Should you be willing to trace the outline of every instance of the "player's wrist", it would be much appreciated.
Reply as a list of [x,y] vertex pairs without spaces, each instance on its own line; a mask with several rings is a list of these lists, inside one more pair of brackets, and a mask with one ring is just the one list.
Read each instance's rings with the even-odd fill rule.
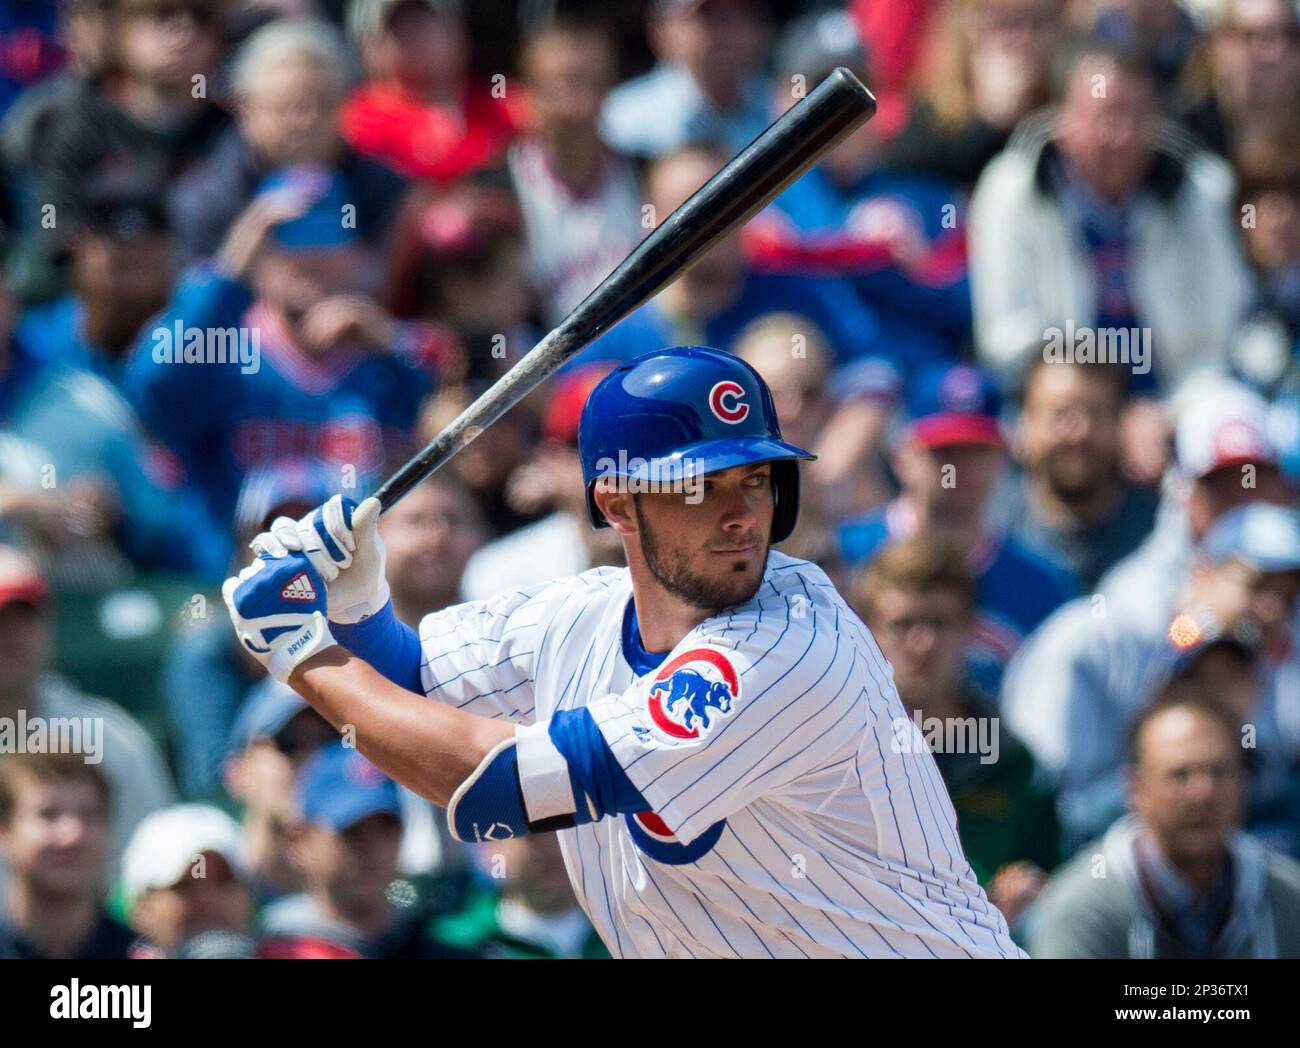
[[391,602],[391,589],[386,579],[381,576],[359,593],[351,592],[347,576],[341,576],[332,587],[327,584],[327,592],[329,599],[329,618],[331,622],[344,625],[352,625],[365,621],[380,613]]

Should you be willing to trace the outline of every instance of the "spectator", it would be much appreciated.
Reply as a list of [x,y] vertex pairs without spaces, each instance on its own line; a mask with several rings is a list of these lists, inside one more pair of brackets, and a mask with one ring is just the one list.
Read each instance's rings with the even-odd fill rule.
[[[885,343],[877,317],[859,302],[850,285],[836,278],[756,272],[746,266],[738,234],[717,243],[705,256],[648,303],[632,313],[595,341],[579,360],[626,360],[655,348],[675,344],[706,344],[728,349],[742,329],[756,317],[773,312],[791,312],[806,316],[825,334],[838,363],[887,354],[901,369],[908,363],[907,351]],[[657,221],[663,221],[730,159],[712,147],[691,145],[661,157],[651,165],[647,179],[648,196]]]
[[507,144],[515,132],[515,119],[506,103],[504,91],[484,87],[472,78],[465,25],[460,0],[354,0],[349,11],[350,32],[363,60],[367,81],[347,98],[340,117],[344,136],[356,151],[386,163],[401,174],[441,184],[455,183],[476,171],[500,162]]
[[[956,188],[930,176],[887,172],[879,167],[883,133],[874,119],[847,137],[823,162],[784,191],[745,231],[747,253],[755,267],[842,276],[849,280],[879,318],[885,342],[908,346],[911,359],[947,359],[956,355],[968,340],[971,323],[970,294],[966,278],[964,216],[959,213]],[[778,41],[777,60],[781,75],[775,95],[776,108],[786,109],[798,100],[792,85],[815,85],[841,65],[869,81],[866,57],[846,11],[812,13],[792,23]]]
[[[191,605],[162,660],[162,689],[175,764],[183,794],[187,799],[217,802],[222,798],[221,777],[232,726],[249,691],[263,676],[260,666],[239,644],[223,617],[212,613],[220,604],[216,594]],[[341,474],[323,463],[312,460],[287,460],[252,469],[241,488],[234,515],[234,557],[226,563],[233,569],[244,556],[249,542],[280,516],[301,517],[341,489]]]
[[[1268,849],[1239,830],[1245,790],[1238,720],[1215,704],[1207,690],[1179,688],[1148,708],[1132,728],[1128,760],[1131,768],[1130,801],[1132,810],[1049,882],[1032,917],[1030,952],[1035,957],[1115,958],[1223,958],[1300,957],[1300,865]],[[1106,876],[1096,876],[1098,861],[1103,862]]]
[[980,882],[988,887],[990,899],[1013,926],[1060,857],[1054,795],[1029,751],[982,708],[965,681],[964,653],[970,645],[976,587],[959,549],[939,539],[920,537],[885,548],[858,578],[853,589],[852,604],[870,628],[893,669],[895,686],[913,724],[894,724],[894,738],[901,746],[922,733],[942,775],[957,814],[963,850]]
[[[91,102],[97,80],[105,73],[111,49],[109,31],[113,0],[63,0],[57,5],[60,43],[66,62],[60,71],[48,76],[50,51],[40,47],[5,48],[3,53],[32,60],[44,77],[15,96],[0,125],[0,154],[13,198],[13,216],[5,216],[16,228],[10,229],[11,241],[6,247],[6,271],[10,282],[24,300],[42,298],[59,290],[60,275],[54,267],[59,261],[48,246],[51,231],[22,216],[38,216],[45,200],[34,172],[49,155],[49,143],[62,117]],[[28,4],[22,8],[46,19],[51,5]],[[19,36],[31,30],[18,29]]]
[[219,809],[199,804],[181,804],[153,813],[138,826],[122,859],[122,886],[133,926],[144,938],[134,949],[134,956],[151,958],[187,956],[200,938],[221,935],[244,938],[252,946],[247,937],[252,911],[249,868],[242,849],[238,822]]
[[510,587],[531,584],[580,573],[600,564],[617,563],[621,552],[616,536],[611,536],[610,529],[594,530],[589,519],[578,449],[578,422],[588,394],[610,369],[608,365],[597,363],[566,373],[556,383],[542,421],[542,439],[529,460],[516,470],[509,483],[510,496],[521,511],[550,510],[541,520],[518,529],[482,547],[470,559],[463,574],[462,593],[464,600],[484,600]]
[[[1028,123],[979,179],[969,217],[972,287],[979,357],[1010,385],[1018,384],[1026,363],[1046,350],[1053,331],[1064,332],[1066,356],[1089,350],[1080,333],[1127,332],[1129,345],[1100,343],[1094,350],[1118,358],[1106,362],[1134,364],[1134,388],[1166,396],[1181,388],[1191,376],[1225,370],[1229,339],[1248,304],[1249,284],[1232,224],[1232,178],[1220,160],[1186,148],[1160,124],[1156,86],[1149,68],[1124,53],[1085,43],[1067,59],[1060,109]],[[1163,435],[1149,425],[1139,439],[1157,444]],[[1094,77],[1104,77],[1105,97],[1095,97]]]
[[[537,520],[536,505],[525,506],[511,489],[511,480],[519,469],[528,464],[538,443],[538,422],[534,403],[526,401],[509,411],[458,452],[447,467],[456,480],[470,492],[482,511],[490,538],[503,536]],[[421,416],[419,432],[420,440],[426,442],[434,438],[491,385],[485,378],[477,381],[447,386],[428,402]]]
[[3,50],[4,59],[0,69],[0,113],[4,112],[25,89],[56,72],[64,62],[65,57],[59,36],[56,11],[48,4],[7,5],[0,17],[0,46]]
[[929,26],[941,5],[939,0],[850,0],[846,7],[855,24],[857,37],[871,42],[872,62],[871,90],[877,99],[878,109],[874,120],[883,125],[882,133],[887,140],[897,134],[908,114],[909,88],[916,75],[928,37]]
[[80,755],[67,753],[5,755],[0,761],[0,854],[9,870],[9,883],[0,917],[0,958],[125,959],[134,935],[110,917],[104,907],[104,876],[108,850],[110,791],[105,775]]
[[128,405],[114,388],[96,375],[64,362],[43,360],[29,349],[30,328],[12,332],[12,302],[6,289],[0,286],[0,471],[0,541],[19,544],[39,559],[58,586],[86,589],[125,583],[133,574],[133,562],[145,566],[183,568],[189,552],[170,541],[178,521],[185,521],[189,500],[159,470],[160,463]]
[[[883,385],[872,384],[884,371],[868,362],[830,372],[831,356],[823,335],[806,318],[791,314],[774,313],[755,320],[736,337],[734,352],[761,373],[771,390],[784,437],[796,446],[812,449],[818,457],[801,469],[801,513],[794,537],[795,543],[813,527],[819,532],[829,530],[831,521],[877,506],[887,498],[879,444],[894,407],[894,375],[886,370]],[[819,534],[813,561],[834,556],[834,541],[821,542]]]
[[1175,98],[1187,66],[1201,43],[1199,31],[1194,19],[1177,0],[1111,0],[1097,15],[1094,31],[1099,39],[1141,55],[1158,77],[1167,96]]
[[1124,608],[1128,614],[1144,617],[1150,629],[1163,630],[1168,609],[1174,602],[1194,549],[1217,520],[1233,508],[1256,501],[1284,504],[1293,496],[1279,469],[1279,453],[1270,428],[1268,407],[1260,397],[1239,386],[1225,383],[1199,391],[1187,399],[1175,436],[1176,468],[1170,471],[1155,528],[1146,541],[1103,576],[1097,589],[1107,602]]
[[[132,830],[147,814],[173,802],[173,788],[166,767],[153,741],[123,709],[109,702],[84,695],[71,684],[47,672],[53,633],[50,592],[32,561],[12,548],[0,546],[0,666],[0,717],[7,723],[29,722],[66,723],[78,731],[82,755],[100,768],[109,787],[108,868],[114,868]],[[5,888],[6,874],[0,862],[0,898]]]
[[[222,776],[229,794],[243,806],[244,839],[259,891],[270,898],[302,890],[301,871],[292,862],[290,841],[301,816],[295,781],[308,760],[338,738],[333,728],[291,689],[267,678],[250,689],[231,730]],[[460,847],[443,828],[446,820],[425,800],[404,787],[399,787],[403,827],[398,869],[405,875],[426,875],[436,871],[457,870],[463,865]]]
[[1015,441],[1015,452],[1022,471],[994,503],[999,519],[1021,545],[1068,568],[1087,592],[1093,592],[1102,574],[1141,543],[1154,524],[1157,500],[1149,491],[1132,486],[1121,475],[1119,425],[1126,397],[1127,377],[1111,366],[1037,361],[1032,365],[1025,382]]
[[928,54],[917,71],[921,93],[903,130],[889,145],[887,163],[895,169],[924,172],[967,189],[973,186],[987,164],[1005,147],[1017,122],[1049,101],[1049,68],[1060,31],[1060,0],[947,0],[932,20]]
[[28,310],[21,320],[17,335],[42,361],[65,362],[93,372],[113,383],[117,381],[120,364],[148,321],[167,304],[173,287],[172,239],[168,230],[166,215],[154,187],[142,184],[131,186],[117,183],[86,191],[86,216],[69,247],[71,293]]
[[44,184],[42,200],[54,202],[59,232],[74,232],[87,216],[86,186],[124,175],[150,186],[160,198],[170,182],[207,156],[228,118],[214,100],[213,76],[221,54],[223,7],[212,0],[115,0],[110,25],[111,52],[107,72],[88,96],[70,96],[67,109],[51,116],[48,152],[38,159],[38,174]]
[[[488,536],[482,512],[472,495],[449,475],[436,474],[421,483],[382,516],[378,531],[387,549],[386,574],[390,584],[394,609],[399,620],[416,627],[425,615],[460,602],[465,573]],[[556,556],[559,551],[548,548],[545,556]]]
[[305,892],[278,900],[263,911],[263,933],[273,941],[307,937],[331,942],[366,957],[405,959],[469,956],[464,952],[431,941],[419,915],[394,909],[386,890],[396,875],[402,831],[401,804],[397,786],[354,750],[333,743],[310,760],[299,775],[302,821],[295,830],[292,848],[306,884]]
[[548,325],[555,326],[604,279],[640,240],[642,196],[637,175],[628,159],[605,145],[598,134],[599,105],[615,82],[618,58],[615,39],[599,23],[560,19],[531,32],[524,43],[520,61],[530,100],[527,134],[509,148],[508,160],[512,183],[520,203],[527,238],[532,284]]
[[252,687],[240,707],[227,744],[228,754],[223,765],[223,779],[227,792],[241,807],[241,837],[250,872],[250,882],[259,896],[269,900],[302,890],[302,875],[290,857],[290,835],[300,818],[295,777],[311,757],[338,738],[332,727],[293,692],[268,678]]
[[388,256],[382,300],[393,315],[432,324],[439,338],[432,346],[442,369],[450,377],[475,381],[495,380],[537,341],[531,320],[535,304],[530,286],[527,251],[517,201],[509,189],[486,182],[467,183],[444,191],[415,191],[399,218],[396,239]]
[[1149,624],[1151,596],[1138,607],[1082,600],[1067,605],[1048,620],[1007,669],[1002,700],[1003,718],[1059,781],[1060,818],[1072,848],[1101,832],[1123,811],[1123,734],[1155,691],[1177,669],[1180,656],[1207,635],[1250,636],[1259,650],[1261,686],[1241,715],[1254,726],[1257,763],[1254,793],[1262,808],[1287,791],[1286,773],[1300,749],[1300,649],[1294,647],[1292,621],[1300,594],[1300,514],[1262,503],[1251,503],[1221,517],[1210,530],[1191,565],[1179,575],[1176,601],[1165,605],[1160,625]]
[[1076,591],[1065,570],[1029,551],[989,524],[989,502],[1006,467],[1006,450],[999,423],[999,397],[987,378],[968,365],[928,368],[915,379],[910,421],[895,440],[891,460],[902,491],[883,508],[844,521],[839,534],[840,554],[849,568],[865,563],[887,544],[927,534],[949,539],[966,553],[967,563],[976,580],[976,615],[969,657],[972,687],[987,701],[996,696],[1002,669],[1025,637]]
[[233,61],[231,77],[235,122],[214,142],[208,156],[171,191],[168,210],[179,241],[179,260],[188,265],[215,254],[230,226],[248,204],[258,185],[272,172],[300,165],[318,166],[338,173],[354,191],[355,221],[363,240],[372,247],[383,243],[406,186],[402,178],[383,164],[359,154],[344,143],[337,123],[346,88],[347,54],[333,27],[312,18],[288,18],[275,20],[251,35]]
[[[168,311],[135,347],[123,375],[126,392],[151,430],[177,456],[213,530],[225,533],[241,481],[254,466],[307,456],[350,468],[358,481],[364,483],[409,446],[421,398],[432,389],[429,331],[421,325],[397,323],[361,289],[365,277],[357,231],[340,217],[354,196],[342,177],[313,168],[273,174],[232,228],[217,258],[183,276]],[[211,552],[225,560],[230,549],[217,545]]]
[[[1243,179],[1238,194],[1239,211],[1243,216],[1243,237],[1246,253],[1258,278],[1249,327],[1236,341],[1233,364],[1240,375],[1257,387],[1272,391],[1280,385],[1295,386],[1300,358],[1300,163],[1296,159],[1300,135],[1288,141],[1272,136],[1266,141],[1259,140],[1243,145],[1238,157]],[[1262,343],[1251,337],[1251,331],[1268,334]]]
[[1209,41],[1208,78],[1203,91],[1181,113],[1182,122],[1209,148],[1226,157],[1234,157],[1239,142],[1258,133],[1274,136],[1294,131],[1300,109],[1300,14],[1292,0],[1226,0]]
[[555,834],[535,834],[477,847],[477,857],[499,881],[499,891],[480,886],[471,893],[459,911],[438,919],[432,934],[441,942],[492,958],[529,959],[607,959],[609,954],[575,900]]
[[768,33],[767,5],[730,0],[653,0],[648,13],[648,36],[659,61],[652,72],[616,88],[604,104],[603,134],[613,148],[640,158],[660,157],[694,142],[706,140],[720,143],[730,157],[742,149],[768,126],[767,90],[758,72]]

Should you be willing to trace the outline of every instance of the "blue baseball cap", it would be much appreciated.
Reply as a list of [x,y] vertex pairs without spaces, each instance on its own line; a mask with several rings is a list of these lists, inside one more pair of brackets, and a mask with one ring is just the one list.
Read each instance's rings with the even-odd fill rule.
[[309,251],[341,247],[355,242],[359,235],[355,221],[345,221],[348,206],[354,208],[358,198],[349,181],[338,173],[317,166],[301,165],[272,172],[257,186],[256,195],[291,188],[305,194],[312,203],[302,215],[274,226],[272,238],[279,247],[287,251]]
[[255,739],[275,737],[298,714],[312,707],[289,687],[271,678],[267,678],[250,689],[237,714],[229,736],[229,747],[232,751],[246,749]]
[[1002,400],[997,388],[989,377],[974,365],[963,364],[931,364],[923,368],[910,383],[907,400],[910,419],[903,436],[932,448],[963,444],[981,444],[1002,448],[1005,444],[1000,423]]
[[1264,572],[1284,572],[1300,570],[1300,514],[1295,510],[1257,501],[1231,510],[1215,522],[1201,543],[1200,552],[1203,557],[1216,564],[1232,559],[1241,560]]
[[401,819],[402,809],[397,785],[356,750],[335,742],[327,746],[309,760],[300,773],[298,783],[303,816],[309,823],[326,826],[340,833],[372,814],[387,813]]

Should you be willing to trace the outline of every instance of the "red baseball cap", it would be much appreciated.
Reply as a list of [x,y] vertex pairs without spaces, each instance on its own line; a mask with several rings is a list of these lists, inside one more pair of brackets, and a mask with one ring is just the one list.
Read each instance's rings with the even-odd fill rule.
[[48,604],[50,597],[49,587],[33,562],[26,556],[11,547],[0,546],[0,608],[12,602],[26,603],[43,610]]

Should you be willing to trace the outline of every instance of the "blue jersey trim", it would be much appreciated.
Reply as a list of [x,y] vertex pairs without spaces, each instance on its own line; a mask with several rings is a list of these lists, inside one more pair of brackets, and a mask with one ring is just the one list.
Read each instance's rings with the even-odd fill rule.
[[649,652],[643,646],[639,632],[634,599],[629,597],[626,608],[622,628],[622,652],[625,660],[639,677],[658,668],[670,652]]

